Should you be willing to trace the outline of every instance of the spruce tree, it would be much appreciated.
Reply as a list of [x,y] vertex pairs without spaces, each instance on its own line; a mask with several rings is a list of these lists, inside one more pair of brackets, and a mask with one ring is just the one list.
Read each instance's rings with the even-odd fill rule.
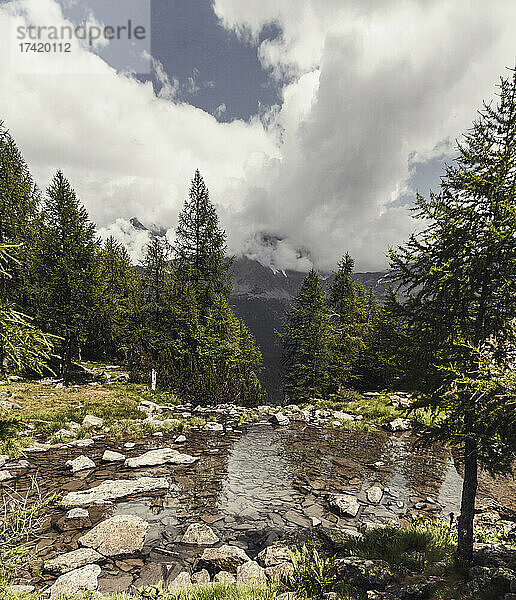
[[[499,99],[496,105],[485,105],[472,127],[458,145],[458,159],[445,171],[439,194],[431,193],[429,199],[418,196],[416,216],[426,220],[423,232],[412,236],[404,246],[391,253],[392,266],[405,291],[404,307],[413,338],[418,342],[418,355],[412,362],[414,369],[424,365],[415,376],[422,395],[416,406],[430,409],[439,415],[429,433],[430,439],[440,439],[462,448],[464,479],[458,531],[458,556],[471,561],[473,544],[473,523],[479,466],[493,473],[507,473],[516,454],[515,424],[516,418],[514,388],[507,384],[512,359],[508,350],[513,342],[513,325],[516,314],[516,72],[512,71],[510,76],[501,80]],[[489,361],[484,357],[491,347]]]
[[285,391],[288,398],[295,402],[315,397],[326,397],[330,386],[330,359],[333,340],[330,324],[330,313],[317,273],[313,270],[308,273],[303,282],[286,317],[283,331],[279,334],[283,347],[283,362],[285,370]]
[[18,304],[24,304],[24,292],[22,288],[25,279],[28,259],[26,258],[32,244],[33,230],[32,226],[36,216],[39,196],[23,157],[10,134],[0,121],[0,244],[20,244],[17,253],[19,259],[6,265],[3,272],[0,276],[0,297],[5,301],[14,301]]
[[221,295],[225,297],[229,296],[230,288],[228,271],[229,263],[225,256],[226,252],[226,236],[224,231],[219,227],[217,213],[210,200],[208,190],[203,179],[197,169],[192,181],[189,193],[189,197],[179,215],[174,246],[174,257],[177,267],[194,285],[198,293],[201,305],[207,308],[216,296]]
[[48,189],[44,201],[34,263],[34,311],[37,316],[37,320],[44,330],[59,336],[63,339],[61,373],[62,377],[67,381],[73,353],[79,349],[87,334],[90,324],[95,297],[95,263],[96,245],[94,225],[90,222],[86,210],[80,202],[70,184],[59,170]]

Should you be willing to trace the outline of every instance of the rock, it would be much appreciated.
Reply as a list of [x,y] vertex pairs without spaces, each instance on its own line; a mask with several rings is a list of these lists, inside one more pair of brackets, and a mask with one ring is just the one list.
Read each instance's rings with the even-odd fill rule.
[[179,464],[188,465],[196,462],[199,458],[178,452],[177,450],[170,448],[163,448],[161,449],[153,450],[149,451],[138,457],[129,458],[125,462],[125,466],[133,468],[152,466],[167,464]]
[[299,513],[293,510],[289,510],[284,516],[285,519],[290,522],[301,527],[308,527],[312,524],[310,519]]
[[338,419],[340,421],[351,421],[355,420],[355,417],[351,414],[341,411],[334,411],[333,414],[334,418]]
[[206,431],[219,432],[224,430],[223,425],[219,423],[215,422],[207,422],[204,428]]
[[366,494],[368,502],[372,504],[379,504],[383,496],[383,490],[378,486],[373,486],[367,490]]
[[72,509],[63,517],[58,520],[56,524],[57,528],[61,531],[66,531],[86,528],[91,527],[91,522],[88,511],[80,508]]
[[337,510],[342,516],[355,517],[358,513],[360,506],[356,497],[352,495],[346,494],[339,494],[331,497],[329,501],[331,507]]
[[170,485],[165,478],[142,477],[132,480],[106,480],[97,486],[87,490],[68,493],[62,500],[61,504],[64,506],[79,506],[91,504],[103,504],[138,493],[144,493],[170,489]]
[[177,590],[181,588],[190,587],[192,584],[191,578],[189,573],[185,571],[181,571],[171,582],[167,583],[167,588],[173,590]]
[[505,568],[512,568],[515,563],[515,552],[511,549],[502,544],[486,544],[476,543],[474,545],[473,562],[478,565],[494,568],[498,567]]
[[78,568],[104,560],[103,556],[91,548],[80,548],[78,549],[58,556],[50,560],[44,564],[44,570],[57,575],[63,574]]
[[83,447],[88,447],[94,445],[95,441],[93,439],[89,438],[86,438],[82,439],[74,440],[71,444],[71,445],[82,448]]
[[182,538],[182,542],[186,544],[197,545],[213,545],[219,542],[219,538],[207,524],[203,523],[192,523],[187,529]]
[[384,590],[387,585],[393,581],[393,574],[390,566],[387,562],[380,560],[371,560],[354,557],[338,559],[335,562],[336,575],[340,581],[348,584],[367,589],[375,589]]
[[21,585],[17,584],[19,585],[10,585],[9,587],[9,591],[14,594],[26,594],[31,593],[35,591],[35,586],[31,585]]
[[179,444],[182,443],[186,442],[187,439],[186,436],[182,435],[179,435],[174,441]]
[[114,576],[105,576],[99,579],[98,586],[99,591],[105,595],[110,595],[122,593],[127,591],[133,582],[133,576],[127,573],[118,573]]
[[231,573],[227,571],[221,571],[217,573],[216,573],[213,580],[215,583],[219,583],[230,584],[236,583],[236,579],[234,575]]
[[269,422],[273,424],[273,425],[284,426],[288,426],[290,422],[290,420],[288,416],[282,413],[278,412],[276,413],[275,413],[269,417]]
[[135,447],[137,445],[133,442],[127,442],[124,444],[124,448],[129,449],[131,449]]
[[191,579],[192,583],[196,585],[205,585],[210,583],[210,576],[209,572],[205,569],[202,569],[202,570],[193,574],[192,573]]
[[208,548],[204,550],[201,556],[201,560],[216,569],[227,570],[227,571],[236,572],[237,567],[247,562],[250,560],[248,556],[244,550],[238,547],[225,544],[217,548]]
[[0,483],[13,479],[15,477],[7,470],[0,470]]
[[72,473],[76,473],[83,470],[95,468],[96,466],[94,462],[88,456],[82,455],[74,459],[66,462],[66,466],[71,469]]
[[102,427],[104,423],[103,419],[93,415],[86,415],[83,420],[82,422],[82,426],[86,428],[98,428]]
[[508,593],[516,589],[516,571],[502,567],[496,567],[476,566],[468,570],[468,577],[470,581],[466,585],[462,590],[465,594],[469,594],[476,597],[488,592],[491,592],[496,589],[503,593]]
[[109,462],[118,462],[125,461],[127,457],[123,454],[118,452],[107,450],[103,453],[102,460],[102,461]]
[[9,460],[9,456],[7,455],[0,455],[0,470]]
[[267,582],[265,571],[256,561],[250,560],[237,567],[237,575],[236,577],[237,583],[248,584],[266,584]]
[[8,381],[14,383],[23,381],[23,379],[21,376],[13,375],[9,375],[7,378]]
[[57,579],[50,589],[50,599],[60,596],[71,596],[77,592],[84,589],[93,591],[97,589],[98,585],[98,577],[101,572],[101,567],[95,564],[90,564],[62,575]]
[[411,422],[407,419],[401,418],[397,418],[392,421],[385,424],[382,426],[387,430],[393,432],[400,432],[407,431],[411,429]]
[[149,529],[149,524],[143,519],[137,516],[127,515],[116,515],[100,523],[78,540],[80,545],[86,547],[95,549],[103,555],[108,557],[132,554],[142,549]]
[[258,560],[266,567],[278,565],[290,560],[291,556],[289,550],[286,546],[278,545],[272,545],[267,547],[258,554]]
[[270,581],[281,583],[287,583],[292,575],[294,570],[293,565],[289,562],[284,562],[279,564],[265,568],[265,573],[267,577]]

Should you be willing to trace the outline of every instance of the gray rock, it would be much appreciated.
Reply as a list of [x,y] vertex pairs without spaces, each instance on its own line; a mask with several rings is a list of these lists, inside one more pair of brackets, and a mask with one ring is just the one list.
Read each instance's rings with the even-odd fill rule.
[[127,457],[123,454],[118,452],[107,450],[103,453],[102,460],[102,461],[109,462],[118,462],[125,461]]
[[7,470],[0,470],[0,483],[3,482],[13,479],[15,477]]
[[90,564],[62,575],[57,579],[50,589],[50,599],[60,596],[71,596],[81,590],[88,590],[95,591],[98,586],[98,577],[101,572],[101,567],[95,564]]
[[166,478],[141,477],[133,480],[106,480],[97,486],[88,490],[67,493],[61,502],[63,506],[81,506],[91,504],[103,504],[138,493],[144,493],[170,489],[170,486]]
[[188,465],[196,462],[199,458],[178,452],[177,450],[170,448],[164,448],[160,449],[149,451],[138,457],[129,458],[125,462],[125,466],[134,468],[167,464],[177,464]]
[[9,460],[9,456],[7,455],[0,455],[0,470]]
[[35,591],[35,586],[31,585],[16,584],[14,585],[10,585],[9,587],[9,591],[14,594],[24,594],[31,593]]
[[216,569],[227,570],[225,571],[236,572],[237,567],[251,560],[250,559],[244,550],[238,547],[225,544],[217,548],[208,548],[204,550],[201,556],[201,560],[207,563]]
[[72,473],[76,473],[80,471],[95,468],[96,466],[93,460],[88,457],[84,455],[82,455],[74,459],[66,462],[66,466],[71,469]]
[[266,567],[278,565],[290,560],[291,558],[289,550],[286,546],[278,545],[272,545],[267,547],[258,554],[258,560]]
[[394,576],[389,564],[381,560],[371,560],[354,557],[338,559],[334,562],[337,578],[341,581],[359,587],[370,589],[384,590],[387,585],[392,582]]
[[135,447],[137,445],[133,442],[127,442],[124,444],[124,448],[129,449],[131,449]]
[[73,441],[70,445],[81,448],[84,447],[89,447],[93,445],[94,445],[95,441],[93,439],[89,438],[86,438],[82,439],[78,439]]
[[126,573],[118,573],[114,576],[104,576],[98,580],[98,589],[102,594],[111,595],[126,592],[133,582],[133,575]]
[[267,582],[265,571],[256,561],[250,560],[239,566],[238,566],[236,575],[237,583],[248,584],[266,584]]
[[174,441],[179,444],[179,443],[183,443],[186,442],[187,439],[186,436],[182,435],[179,435]]
[[167,582],[167,588],[172,590],[176,590],[187,587],[190,587],[192,584],[191,578],[189,573],[185,571],[181,571],[171,582]]
[[400,432],[407,431],[411,429],[411,422],[407,419],[401,418],[397,418],[392,421],[384,425],[385,429],[392,432]]
[[83,536],[79,538],[79,544],[85,547],[92,548],[96,550],[103,555],[108,557],[119,556],[127,554],[132,554],[142,549],[149,529],[149,524],[143,519],[137,516],[129,515],[117,515],[100,523]]
[[219,538],[207,524],[203,523],[194,523],[189,525],[185,533],[182,538],[182,542],[186,544],[197,545],[213,545],[219,542]]
[[293,565],[289,562],[284,562],[282,563],[265,568],[265,573],[268,579],[273,582],[282,583],[287,583],[292,575],[294,570]]
[[372,504],[379,504],[383,496],[383,490],[378,486],[373,486],[367,490],[366,494],[368,502]]
[[360,506],[356,497],[352,495],[346,494],[339,494],[331,497],[330,500],[330,506],[338,511],[342,516],[355,517],[358,513]]
[[206,431],[219,432],[224,430],[223,425],[219,423],[215,422],[207,422],[204,428]]
[[232,573],[223,570],[215,574],[213,581],[216,583],[232,584],[236,582],[236,578]]
[[341,411],[333,411],[333,416],[340,421],[351,421],[355,420],[355,417],[351,414]]
[[290,420],[288,416],[282,413],[278,412],[276,413],[275,413],[269,417],[269,422],[273,424],[273,425],[284,426],[288,426],[290,422]]
[[82,426],[88,428],[90,427],[95,428],[99,428],[103,426],[104,422],[104,420],[94,415],[86,415],[83,420],[82,422]]
[[196,585],[205,585],[210,583],[210,576],[209,572],[205,569],[202,569],[202,570],[193,574],[192,573],[191,579],[192,583]]
[[90,564],[97,563],[105,559],[103,556],[91,548],[79,548],[79,549],[60,555],[50,560],[44,564],[44,570],[57,575],[63,574],[68,572]]

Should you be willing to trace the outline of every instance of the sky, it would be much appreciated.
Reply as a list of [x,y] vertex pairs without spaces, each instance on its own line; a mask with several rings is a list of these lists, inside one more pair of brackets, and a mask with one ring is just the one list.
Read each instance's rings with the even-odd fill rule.
[[[44,191],[57,169],[64,171],[103,237],[112,234],[126,244],[135,260],[139,259],[149,236],[132,228],[127,220],[135,216],[145,224],[169,228],[171,238],[195,168],[200,168],[227,234],[230,253],[247,255],[277,269],[332,269],[342,254],[350,251],[360,271],[385,269],[387,247],[401,243],[418,225],[409,212],[416,193],[437,190],[443,165],[455,157],[455,140],[468,129],[483,101],[495,98],[497,80],[516,58],[516,2],[505,0],[303,0],[0,0],[0,116],[20,147],[39,186]],[[139,40],[123,31],[118,39],[70,40],[70,51],[22,52],[19,27],[47,26],[39,41],[51,43],[50,28],[85,23],[91,30],[128,24],[146,30]]]

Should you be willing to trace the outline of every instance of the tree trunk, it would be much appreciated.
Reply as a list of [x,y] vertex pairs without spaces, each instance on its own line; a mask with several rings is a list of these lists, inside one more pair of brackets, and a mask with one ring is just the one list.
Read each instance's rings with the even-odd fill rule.
[[468,439],[466,441],[464,455],[464,477],[461,504],[461,513],[458,520],[458,542],[457,555],[459,559],[469,562],[472,562],[473,552],[473,523],[475,511],[475,501],[478,483],[478,474],[477,445],[474,440]]

